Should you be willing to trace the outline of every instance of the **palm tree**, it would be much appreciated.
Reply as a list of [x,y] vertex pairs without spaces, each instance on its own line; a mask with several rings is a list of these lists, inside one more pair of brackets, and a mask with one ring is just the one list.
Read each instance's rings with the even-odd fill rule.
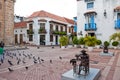
[[120,31],[119,33],[115,33],[110,36],[110,41],[113,40],[120,41]]

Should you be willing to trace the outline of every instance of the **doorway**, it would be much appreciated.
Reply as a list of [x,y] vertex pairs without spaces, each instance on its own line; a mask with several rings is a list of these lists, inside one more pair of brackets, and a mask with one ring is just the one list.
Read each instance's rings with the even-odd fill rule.
[[55,39],[55,44],[58,45],[58,36],[56,36]]
[[45,35],[40,35],[40,45],[45,45]]
[[95,33],[88,33],[88,36],[95,36]]
[[23,34],[20,34],[20,44],[24,43],[23,42]]
[[19,35],[15,34],[15,44],[18,44],[18,36]]

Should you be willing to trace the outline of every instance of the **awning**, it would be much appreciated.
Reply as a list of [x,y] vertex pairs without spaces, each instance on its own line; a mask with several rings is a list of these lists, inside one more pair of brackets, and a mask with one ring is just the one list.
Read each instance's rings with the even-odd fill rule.
[[87,15],[96,15],[98,14],[94,11],[88,11],[90,12],[86,12],[84,13],[85,17]]

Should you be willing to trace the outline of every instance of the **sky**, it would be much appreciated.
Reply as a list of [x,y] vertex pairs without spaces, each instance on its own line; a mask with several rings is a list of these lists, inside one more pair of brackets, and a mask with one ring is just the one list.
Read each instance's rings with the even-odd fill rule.
[[66,17],[72,19],[77,15],[77,1],[75,0],[16,0],[15,5],[15,9],[14,11],[16,15],[21,16],[27,17],[29,16],[34,12],[42,10],[49,12],[62,17]]

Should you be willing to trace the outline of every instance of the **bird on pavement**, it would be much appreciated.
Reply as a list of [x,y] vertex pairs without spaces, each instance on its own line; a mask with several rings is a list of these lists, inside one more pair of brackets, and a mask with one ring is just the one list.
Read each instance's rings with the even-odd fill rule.
[[50,63],[52,63],[52,60],[50,60]]
[[28,70],[28,67],[26,65],[25,69]]
[[59,55],[59,59],[62,59],[61,55],[60,57]]
[[9,68],[8,69],[10,72],[15,71],[13,69]]
[[8,62],[10,65],[13,65],[11,61],[9,59]]

